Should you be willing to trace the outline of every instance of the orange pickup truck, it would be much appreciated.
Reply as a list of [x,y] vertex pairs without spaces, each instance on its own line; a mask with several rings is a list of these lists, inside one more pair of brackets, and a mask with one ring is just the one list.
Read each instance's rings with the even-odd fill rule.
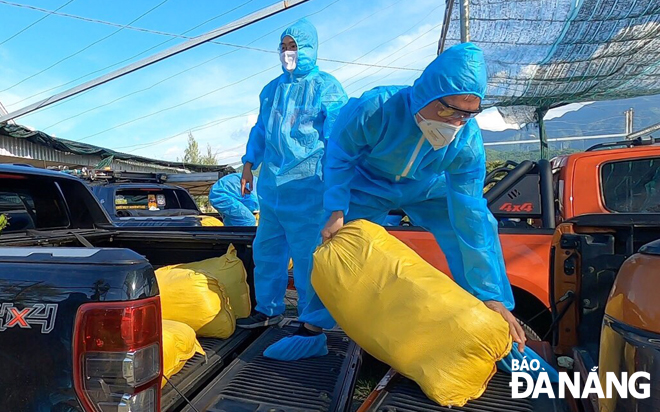
[[[490,208],[500,225],[500,236],[507,271],[516,301],[515,316],[542,338],[548,333],[552,322],[549,295],[550,251],[555,227],[560,224],[577,216],[599,214],[606,216],[615,213],[651,213],[660,211],[660,146],[657,138],[596,145],[584,152],[558,157],[550,161],[512,163],[492,172],[486,179],[486,185],[493,183],[495,174],[506,175],[485,193]],[[417,226],[387,228],[396,236],[438,269],[451,276],[445,257],[431,234]]]

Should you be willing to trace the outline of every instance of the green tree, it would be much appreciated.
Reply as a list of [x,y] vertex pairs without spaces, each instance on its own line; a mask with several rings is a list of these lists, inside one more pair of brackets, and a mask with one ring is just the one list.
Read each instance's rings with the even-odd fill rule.
[[[188,137],[188,145],[184,153],[184,163],[207,165],[217,165],[218,161],[216,155],[213,151],[211,145],[207,144],[206,154],[202,155],[198,143],[190,131]],[[195,201],[202,212],[208,212],[212,210],[208,197],[209,196],[194,196]]]
[[207,151],[206,155],[202,156],[200,159],[200,164],[207,165],[217,165],[218,161],[217,160],[216,155],[213,151],[211,145],[207,143]]
[[188,132],[188,145],[184,153],[183,162],[191,164],[200,164],[200,160],[201,156],[198,144],[191,132]]

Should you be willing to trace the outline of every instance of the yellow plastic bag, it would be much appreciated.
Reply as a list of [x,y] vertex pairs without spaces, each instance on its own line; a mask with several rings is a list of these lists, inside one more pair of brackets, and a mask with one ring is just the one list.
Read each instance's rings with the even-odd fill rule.
[[213,226],[224,226],[223,222],[213,216],[199,215],[198,217],[201,221],[202,226],[210,227]]
[[345,225],[334,238],[320,246],[315,253],[312,284],[319,297],[339,325],[356,343],[373,356],[417,383],[430,399],[444,406],[463,406],[468,400],[480,397],[496,370],[496,363],[510,352],[512,344],[508,323],[497,313],[491,310],[447,276],[433,267],[403,243],[387,233],[384,228],[364,220],[358,220]]
[[227,297],[224,287],[212,276],[201,272],[188,269],[166,267],[157,270],[156,275],[160,291],[161,303],[163,319],[178,321],[189,325],[199,337],[207,337],[227,339],[234,333],[236,325],[235,315]]
[[189,269],[202,272],[211,276],[217,280],[219,284],[224,285],[225,290],[229,299],[233,311],[237,319],[249,317],[251,310],[250,290],[247,280],[247,273],[242,261],[237,255],[237,252],[234,246],[230,244],[227,253],[223,256],[190,263],[174,265],[162,268],[161,270],[174,268]]
[[[196,337],[195,332],[191,327],[183,323],[169,320],[163,320],[163,331],[162,335],[163,345],[163,373],[168,379],[180,371],[184,366],[186,361],[190,359],[197,353],[205,356],[205,352],[199,343]],[[162,386],[165,386],[167,380],[163,379]]]

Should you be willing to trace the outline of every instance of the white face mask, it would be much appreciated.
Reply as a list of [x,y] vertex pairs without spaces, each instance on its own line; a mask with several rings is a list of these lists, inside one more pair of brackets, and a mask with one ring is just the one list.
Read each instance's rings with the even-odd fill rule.
[[434,120],[426,120],[418,112],[418,116],[423,120],[417,122],[423,134],[432,146],[434,150],[438,150],[449,145],[454,139],[463,126],[455,126],[447,123]]
[[297,61],[297,51],[285,51],[280,53],[280,59],[284,68],[288,71],[291,72],[295,70]]

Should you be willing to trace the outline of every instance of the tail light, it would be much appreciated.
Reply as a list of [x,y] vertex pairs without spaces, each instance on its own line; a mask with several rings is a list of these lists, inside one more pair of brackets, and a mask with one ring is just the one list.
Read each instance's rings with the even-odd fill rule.
[[153,412],[160,411],[160,404],[162,369],[162,327],[160,297],[154,297],[137,301],[89,303],[81,306],[77,314],[74,335],[74,384],[76,392],[87,412]]

